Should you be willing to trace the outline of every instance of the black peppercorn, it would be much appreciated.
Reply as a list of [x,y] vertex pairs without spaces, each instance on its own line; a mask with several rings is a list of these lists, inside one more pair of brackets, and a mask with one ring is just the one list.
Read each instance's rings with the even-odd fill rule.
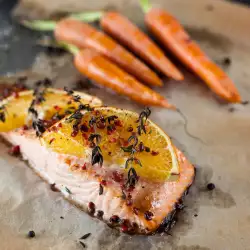
[[104,212],[100,210],[97,211],[97,216],[98,218],[102,218],[104,214]]
[[152,212],[148,211],[147,210],[144,214],[145,219],[149,221],[152,220],[153,214]]
[[207,189],[211,191],[211,190],[215,189],[215,185],[213,183],[209,183],[208,185],[207,183]]
[[28,232],[28,237],[30,238],[34,238],[35,236],[35,232],[33,230]]

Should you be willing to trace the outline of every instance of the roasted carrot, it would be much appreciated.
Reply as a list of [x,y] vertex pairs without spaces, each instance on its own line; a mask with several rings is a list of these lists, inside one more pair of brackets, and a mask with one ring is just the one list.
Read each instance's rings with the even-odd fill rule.
[[74,54],[74,64],[78,71],[92,80],[96,81],[97,83],[101,85],[109,88],[120,94],[124,95],[137,102],[144,105],[166,107],[164,108],[175,109],[175,106],[169,104],[167,100],[156,92],[145,86],[116,65],[104,56],[92,49],[84,49],[80,51],[74,46],[62,44],[69,50]]
[[[54,32],[57,41],[61,41],[73,44],[80,48],[89,48],[94,49],[98,52],[107,57],[108,59],[117,64],[123,69],[141,81],[150,85],[157,86],[162,86],[162,82],[155,72],[154,72],[147,66],[124,48],[121,46],[110,37],[102,32],[97,30],[93,27],[86,23],[70,18],[64,19],[58,22],[55,27]],[[46,21],[40,21],[34,28],[39,30],[39,25],[45,30],[44,25],[45,27]],[[32,23],[27,23],[26,21],[25,25],[32,28]]]
[[148,28],[164,46],[170,50],[175,56],[202,79],[217,95],[226,100],[233,103],[237,103],[241,102],[241,98],[236,88],[233,83],[228,76],[224,73],[222,69],[220,68],[207,57],[204,52],[202,52],[197,43],[191,40],[190,36],[187,33],[177,20],[167,12],[161,9],[152,8],[149,3],[149,0],[140,0],[145,13],[145,23]]
[[107,12],[101,19],[101,25],[104,31],[132,50],[136,54],[146,61],[149,64],[159,71],[167,76],[172,78],[176,80],[182,80],[184,79],[183,75],[168,58],[167,58],[162,50],[144,33],[135,25],[128,19],[124,16],[116,12]]

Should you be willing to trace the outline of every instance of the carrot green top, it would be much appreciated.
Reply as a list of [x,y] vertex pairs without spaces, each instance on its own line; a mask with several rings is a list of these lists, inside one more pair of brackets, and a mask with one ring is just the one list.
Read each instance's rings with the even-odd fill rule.
[[149,11],[152,7],[152,6],[150,2],[150,0],[140,0],[140,4],[144,12],[145,13],[149,12]]
[[[53,31],[56,27],[57,22],[56,21],[46,20],[41,20],[29,21],[25,20],[21,22],[25,27],[36,30],[43,31]],[[96,12],[92,12],[78,13],[72,14],[68,16],[69,18],[76,19],[86,22],[93,22],[100,19],[103,14],[103,12],[102,11],[98,11]]]

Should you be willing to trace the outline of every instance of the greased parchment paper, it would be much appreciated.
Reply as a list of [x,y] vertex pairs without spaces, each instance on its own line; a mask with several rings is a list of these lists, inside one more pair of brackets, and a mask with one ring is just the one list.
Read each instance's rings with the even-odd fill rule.
[[[9,156],[7,146],[1,143],[0,150],[0,250],[59,250],[63,249],[68,250],[83,249],[77,240],[86,233],[91,233],[90,237],[84,241],[88,249],[140,249],[197,250],[214,249],[241,250],[250,249],[250,169],[249,165],[250,157],[250,106],[220,104],[207,89],[202,82],[191,74],[185,71],[185,81],[180,83],[173,82],[168,80],[163,88],[158,90],[180,109],[188,120],[187,131],[200,139],[193,138],[184,130],[184,119],[177,113],[161,109],[152,109],[151,119],[160,125],[172,137],[174,142],[197,167],[197,176],[194,184],[185,200],[186,209],[178,216],[178,221],[170,235],[138,236],[130,236],[118,233],[102,222],[92,218],[63,199],[59,193],[52,192],[48,184],[42,180],[23,162],[16,158]],[[220,1],[179,1],[167,1],[162,4],[187,25],[191,34],[195,38],[214,60],[219,63],[226,57],[230,57],[233,63],[225,69],[235,82],[244,100],[250,100],[250,31],[250,10]],[[74,77],[79,77],[73,69],[69,70],[70,58],[51,59],[43,55],[39,55],[32,70],[53,77],[56,86],[61,86],[72,81]],[[106,90],[93,87],[88,88],[83,84],[84,90],[103,98],[105,104],[114,105],[139,111],[141,108],[120,97],[114,95]],[[141,18],[134,1],[129,1],[126,11],[131,7],[130,17],[135,20]],[[212,181],[216,187],[212,192],[206,190],[206,184]],[[32,239],[25,237],[30,229],[35,231],[36,237]],[[56,66],[48,66],[51,60],[58,62]],[[25,9],[26,0],[21,7]]]

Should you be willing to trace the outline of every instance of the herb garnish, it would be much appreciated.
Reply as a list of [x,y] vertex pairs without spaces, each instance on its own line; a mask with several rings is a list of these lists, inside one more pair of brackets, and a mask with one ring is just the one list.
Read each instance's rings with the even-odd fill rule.
[[103,186],[102,185],[101,183],[99,186],[99,195],[102,195],[104,190]]
[[146,108],[140,113],[138,123],[139,121],[139,124],[137,128],[138,134],[140,135],[142,134],[142,130],[146,135],[146,130],[145,123],[150,115],[151,113],[151,111],[148,107]]
[[45,80],[38,81],[36,84],[36,87],[33,94],[34,97],[32,101],[28,110],[28,114],[29,112],[32,116],[32,125],[35,131],[37,136],[40,136],[45,132],[46,128],[44,120],[38,119],[38,113],[36,109],[35,110],[35,105],[39,105],[46,101],[45,98],[45,96],[47,89],[51,84],[51,80],[47,78],[43,79]]
[[65,186],[65,190],[68,194],[72,194],[72,192],[66,187]]
[[87,239],[91,234],[92,233],[88,233],[84,235],[79,239],[82,240]]
[[6,120],[6,115],[5,114],[6,110],[5,105],[1,105],[3,106],[0,106],[0,121],[5,122]]
[[83,242],[79,241],[79,242],[84,249],[86,246]]

